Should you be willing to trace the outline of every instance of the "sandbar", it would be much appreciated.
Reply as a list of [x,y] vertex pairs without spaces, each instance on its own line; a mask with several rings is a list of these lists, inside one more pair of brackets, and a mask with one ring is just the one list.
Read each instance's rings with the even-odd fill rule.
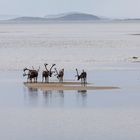
[[80,82],[66,82],[60,83],[56,82],[44,83],[40,82],[36,83],[30,83],[24,82],[24,85],[29,88],[35,88],[43,90],[108,90],[119,89],[119,87],[111,86],[94,86],[93,84],[89,83],[88,83],[84,86],[83,84],[82,86]]

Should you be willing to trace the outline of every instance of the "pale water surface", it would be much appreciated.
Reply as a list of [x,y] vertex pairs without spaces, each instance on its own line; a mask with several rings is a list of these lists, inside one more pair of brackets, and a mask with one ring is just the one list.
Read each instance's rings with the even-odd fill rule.
[[[140,32],[140,23],[81,23],[65,24],[59,23],[61,24],[0,24],[0,107],[0,139],[5,140],[14,140],[18,139],[23,140],[59,140],[57,139],[66,140],[127,140],[140,140],[140,101],[140,62],[133,62],[132,57],[135,56],[140,56],[140,36],[134,36],[130,34],[136,34]],[[88,73],[88,81],[97,86],[117,86],[121,89],[113,90],[76,91],[43,91],[35,89],[29,89],[23,86],[23,81],[27,81],[22,76],[23,72],[22,69],[26,66],[33,66],[37,68],[40,64],[42,71],[43,67],[43,63],[56,63],[58,68],[65,67],[65,80],[75,80],[75,68],[86,69]],[[41,70],[39,76],[39,80],[41,80]],[[51,80],[57,80],[55,77]]]
[[[21,72],[16,71],[14,72],[1,72],[0,75],[1,76],[0,83],[0,121],[0,139],[9,140],[21,139],[22,140],[26,139],[30,140],[34,139],[35,140],[47,140],[55,140],[60,139],[64,140],[66,139],[71,140],[71,138],[75,140],[83,140],[87,139],[90,140],[94,139],[96,140],[100,140],[104,139],[109,140],[115,139],[116,140],[132,139],[139,140],[140,136],[139,132],[140,128],[140,101],[139,103],[140,95],[139,93],[140,89],[140,75],[139,71],[106,70],[102,70],[98,71],[89,71],[88,73],[89,81],[94,83],[96,85],[106,85],[119,86],[121,89],[113,90],[102,90],[86,91],[82,92],[78,91],[46,91],[46,92],[35,89],[29,89],[23,86]],[[69,77],[72,72],[70,71],[64,76]]]
[[131,58],[134,56],[140,56],[140,36],[131,35],[140,33],[140,22],[137,23],[75,23],[43,24],[0,24],[0,58],[1,62],[0,69],[2,70],[13,69],[17,70],[21,69],[26,66],[30,66],[32,65],[36,67],[40,66],[43,67],[43,63],[57,63],[58,67],[65,67],[65,69],[72,70],[76,67],[90,69],[135,69],[128,64],[131,63]]

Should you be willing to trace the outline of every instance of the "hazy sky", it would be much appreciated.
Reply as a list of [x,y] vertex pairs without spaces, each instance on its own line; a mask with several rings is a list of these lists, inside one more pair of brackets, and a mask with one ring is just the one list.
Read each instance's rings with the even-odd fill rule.
[[53,14],[57,14],[66,12],[70,12],[72,11],[89,13],[101,16],[112,17],[116,17],[120,18],[121,17],[140,18],[140,0],[0,0],[0,15],[13,15],[32,16],[41,16]]

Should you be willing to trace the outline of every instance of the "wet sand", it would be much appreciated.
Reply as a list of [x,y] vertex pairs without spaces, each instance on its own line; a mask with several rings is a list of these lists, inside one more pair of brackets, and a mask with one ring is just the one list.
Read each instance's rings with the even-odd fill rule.
[[93,84],[89,83],[88,83],[84,86],[83,84],[82,86],[80,82],[66,82],[60,83],[56,82],[44,83],[38,82],[40,83],[30,83],[24,82],[24,85],[29,88],[35,88],[43,90],[108,90],[115,89],[119,89],[119,87],[111,86],[93,86]]

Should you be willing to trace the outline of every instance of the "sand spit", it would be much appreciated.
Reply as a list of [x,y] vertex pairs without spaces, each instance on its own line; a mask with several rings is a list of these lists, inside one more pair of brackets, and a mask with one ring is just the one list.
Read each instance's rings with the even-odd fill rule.
[[24,82],[24,85],[29,88],[35,88],[43,90],[106,90],[119,89],[119,87],[109,86],[93,86],[92,84],[88,83],[85,87],[83,84],[82,86],[80,82],[66,82],[60,83],[56,82],[44,83],[38,82],[40,83],[30,83]]

